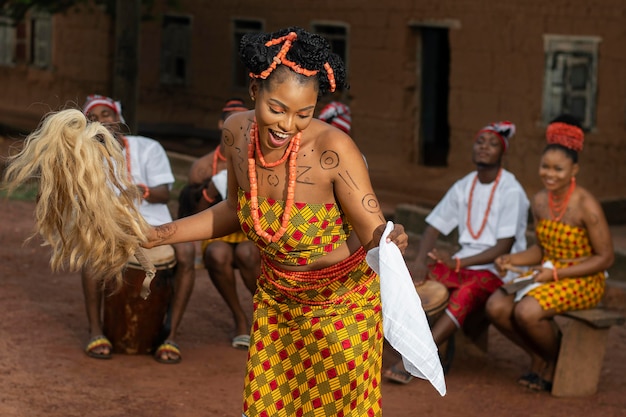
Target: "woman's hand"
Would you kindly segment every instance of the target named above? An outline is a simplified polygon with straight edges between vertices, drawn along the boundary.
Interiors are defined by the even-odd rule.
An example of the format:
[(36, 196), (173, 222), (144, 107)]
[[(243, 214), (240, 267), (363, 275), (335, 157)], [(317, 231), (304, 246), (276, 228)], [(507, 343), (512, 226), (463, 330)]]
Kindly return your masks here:
[(150, 249), (158, 245), (155, 243), (158, 238), (155, 228), (156, 227), (150, 226), (146, 234), (147, 241), (143, 242), (140, 246), (146, 249)]
[(505, 254), (507, 255), (501, 255), (496, 258), (494, 263), (498, 272), (501, 277), (504, 277), (507, 273), (507, 271), (514, 269), (514, 267), (511, 262), (511, 258), (510, 254)]
[[(387, 237), (386, 242), (391, 242), (395, 243), (400, 250), (403, 255), (408, 245), (408, 236), (404, 229), (403, 225), (399, 224), (394, 224), (394, 228)], [(384, 231), (384, 225), (382, 229)]]
[(553, 268), (537, 267), (533, 269), (534, 271), (534, 282), (543, 283), (549, 282), (553, 281)]

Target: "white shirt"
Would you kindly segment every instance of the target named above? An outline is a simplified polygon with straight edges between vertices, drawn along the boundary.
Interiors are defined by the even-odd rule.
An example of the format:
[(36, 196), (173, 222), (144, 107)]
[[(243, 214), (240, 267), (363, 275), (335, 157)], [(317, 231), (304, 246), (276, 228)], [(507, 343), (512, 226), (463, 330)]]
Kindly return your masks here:
[[(526, 238), (525, 234), (527, 227), (529, 201), (524, 190), (513, 174), (503, 169), (501, 177), (495, 192), (486, 225), (481, 235), (475, 240), (471, 235), (466, 224), (471, 186), (477, 172), (472, 172), (456, 182), (427, 217), (425, 221), (445, 235), (458, 227), (460, 250), (454, 255), (463, 258), (475, 255), (495, 246), (497, 240), (511, 237), (515, 238), (511, 253), (519, 252), (526, 249)], [(483, 184), (477, 181), (473, 192), (471, 216), (471, 223), (472, 229), (475, 234), (480, 230), (488, 205), (493, 183)], [(477, 265), (466, 267), (470, 269), (489, 270), (497, 275), (496, 266), (492, 263), (485, 265)], [(515, 276), (508, 274), (503, 280), (507, 282)]]
[[(125, 136), (128, 141), (130, 156), (131, 174), (133, 183), (138, 184), (144, 184), (149, 187), (153, 187), (165, 184), (171, 189), (175, 179), (172, 172), (169, 160), (165, 151), (161, 144), (155, 140), (141, 136)], [(156, 226), (173, 221), (167, 204), (161, 203), (150, 203), (142, 199), (139, 211), (150, 225)], [(127, 153), (126, 148), (123, 153)]]

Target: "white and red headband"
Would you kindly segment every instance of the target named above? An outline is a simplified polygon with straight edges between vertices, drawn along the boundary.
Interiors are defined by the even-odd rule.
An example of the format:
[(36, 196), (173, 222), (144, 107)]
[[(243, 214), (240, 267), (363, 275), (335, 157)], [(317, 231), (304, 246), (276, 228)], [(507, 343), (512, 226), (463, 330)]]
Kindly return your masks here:
[(514, 135), (516, 131), (515, 125), (509, 121), (503, 121), (499, 122), (495, 122), (488, 125), (479, 130), (475, 137), (475, 139), (479, 137), (483, 132), (491, 132), (495, 134), (500, 140), (503, 146), (503, 151), (506, 151), (509, 145), (509, 141)]
[(96, 94), (88, 95), (85, 103), (83, 107), (83, 112), (86, 116), (94, 107), (98, 106), (103, 105), (113, 110), (119, 117), (121, 122), (125, 123), (122, 113), (121, 103), (112, 99), (108, 97)]
[(350, 134), (351, 126), (351, 114), (348, 106), (338, 101), (333, 101), (324, 107), (320, 112), (319, 119), (328, 123), (344, 131), (345, 133)]

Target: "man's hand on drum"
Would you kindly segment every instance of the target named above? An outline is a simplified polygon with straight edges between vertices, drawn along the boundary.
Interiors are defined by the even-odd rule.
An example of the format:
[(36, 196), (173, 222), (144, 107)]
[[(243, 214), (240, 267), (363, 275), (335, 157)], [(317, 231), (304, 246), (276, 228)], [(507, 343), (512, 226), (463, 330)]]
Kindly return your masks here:
[(413, 281), (416, 285), (422, 285), (426, 281), (428, 277), (429, 269), (427, 265), (423, 263), (419, 262), (415, 262), (412, 266), (411, 271), (410, 270)]

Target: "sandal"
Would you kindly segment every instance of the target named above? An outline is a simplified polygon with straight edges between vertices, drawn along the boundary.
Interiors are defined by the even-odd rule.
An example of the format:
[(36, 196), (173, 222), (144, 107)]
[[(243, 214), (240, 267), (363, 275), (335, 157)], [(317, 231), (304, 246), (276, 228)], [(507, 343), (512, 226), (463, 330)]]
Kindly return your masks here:
[[(112, 359), (112, 345), (110, 341), (103, 335), (98, 335), (91, 338), (88, 342), (85, 348), (85, 353), (90, 357), (98, 359)], [(108, 348), (108, 353), (104, 353), (101, 351), (96, 351), (102, 348)]]
[(231, 344), (233, 348), (241, 349), (246, 351), (249, 347), (250, 343), (250, 335), (246, 334), (242, 334), (237, 336), (233, 338)]
[[(179, 363), (182, 359), (181, 353), (179, 348), (177, 344), (170, 340), (165, 340), (156, 350), (154, 356), (155, 360), (161, 363), (168, 364), (175, 364)], [(163, 358), (163, 354), (166, 354), (166, 358)]]
[(394, 364), (391, 368), (388, 369), (383, 372), (383, 376), (392, 382), (406, 385), (407, 384), (412, 381), (414, 377), (410, 373), (403, 369), (398, 368), (398, 364)]
[(524, 386), (524, 387), (528, 387), (539, 379), (540, 379), (539, 375), (533, 372), (528, 372), (519, 377), (517, 381), (518, 384)]
[(544, 379), (539, 376), (537, 376), (536, 380), (532, 381), (527, 387), (532, 390), (535, 391), (542, 391), (551, 392), (553, 384), (552, 381), (548, 381)]

